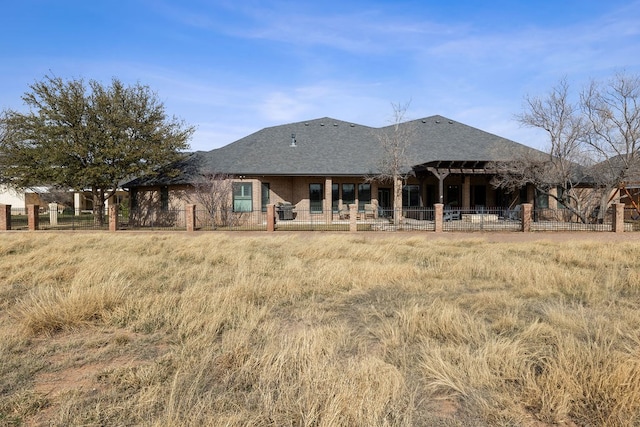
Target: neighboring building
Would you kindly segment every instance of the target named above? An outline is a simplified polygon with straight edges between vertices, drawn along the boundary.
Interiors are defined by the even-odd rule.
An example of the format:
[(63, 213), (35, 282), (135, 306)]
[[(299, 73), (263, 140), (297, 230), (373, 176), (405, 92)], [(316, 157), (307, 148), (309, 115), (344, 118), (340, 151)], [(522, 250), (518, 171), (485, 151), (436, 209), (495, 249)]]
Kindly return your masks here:
[[(58, 210), (71, 212), (76, 215), (92, 212), (92, 195), (90, 191), (78, 192), (74, 192), (70, 189), (68, 193), (64, 193), (57, 191), (52, 193), (49, 187), (36, 187), (20, 191), (8, 187), (4, 185), (0, 185), (0, 205), (11, 205), (12, 211), (16, 214), (20, 214), (26, 212), (27, 205), (37, 205), (44, 209), (48, 208), (50, 202), (55, 201), (58, 206)], [(120, 189), (107, 202), (105, 206), (105, 212), (110, 204), (120, 204), (128, 202), (128, 192)]]
[[(133, 206), (143, 199), (154, 201), (156, 208), (180, 207), (190, 199), (191, 184), (204, 175), (219, 173), (231, 175), (234, 181), (233, 202), (234, 211), (263, 211), (268, 203), (291, 202), (301, 215), (335, 214), (348, 204), (357, 204), (360, 211), (367, 204), (382, 208), (391, 208), (393, 204), (393, 183), (370, 179), (380, 173), (379, 166), (382, 160), (381, 137), (392, 127), (374, 128), (330, 118), (323, 118), (266, 128), (221, 148), (205, 152), (196, 152), (170, 167), (180, 172), (138, 178), (122, 186), (130, 189)], [(507, 161), (524, 152), (542, 153), (529, 147), (440, 116), (432, 116), (402, 124), (411, 128), (406, 146), (406, 156), (410, 161), (410, 175), (403, 183), (403, 208), (431, 207), (436, 203), (463, 208), (492, 207), (512, 207), (521, 202), (535, 203), (535, 192), (532, 186), (514, 194), (508, 194), (489, 185), (492, 177), (486, 167), (491, 161)]]
[(0, 204), (5, 205), (11, 205), (14, 213), (22, 213), (18, 211), (25, 209), (25, 193), (16, 191), (4, 185), (0, 185)]

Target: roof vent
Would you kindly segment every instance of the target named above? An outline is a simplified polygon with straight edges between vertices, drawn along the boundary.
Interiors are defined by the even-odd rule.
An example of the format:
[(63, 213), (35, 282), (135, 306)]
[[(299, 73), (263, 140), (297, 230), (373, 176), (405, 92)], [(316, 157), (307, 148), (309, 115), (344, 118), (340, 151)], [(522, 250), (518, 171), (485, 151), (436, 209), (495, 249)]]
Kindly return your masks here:
[(303, 125), (308, 126), (309, 126), (309, 123), (306, 123)]
[(350, 124), (350, 127), (355, 127), (355, 124), (351, 123), (353, 124)]
[(440, 123), (440, 120), (435, 120), (435, 123)]
[(451, 120), (448, 121), (449, 124), (453, 124), (453, 121)]
[(424, 119), (423, 118), (422, 123), (426, 123), (426, 120)]
[(324, 123), (320, 123), (321, 126), (324, 126)]
[(334, 123), (333, 126), (336, 127), (339, 125), (336, 123)]
[(295, 147), (297, 146), (296, 137), (295, 133), (292, 133), (291, 136), (291, 140), (290, 147)]

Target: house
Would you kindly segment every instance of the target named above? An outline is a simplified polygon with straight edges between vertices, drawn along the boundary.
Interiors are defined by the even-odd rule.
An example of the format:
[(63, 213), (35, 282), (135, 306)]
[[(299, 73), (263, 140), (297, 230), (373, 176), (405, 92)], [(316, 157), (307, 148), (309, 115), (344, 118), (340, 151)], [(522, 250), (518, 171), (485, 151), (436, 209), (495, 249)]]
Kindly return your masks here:
[[(92, 195), (90, 191), (75, 192), (72, 190), (56, 190), (48, 186), (41, 186), (20, 190), (14, 189), (5, 185), (0, 185), (0, 205), (10, 205), (13, 213), (17, 215), (26, 213), (27, 205), (37, 205), (46, 210), (50, 203), (56, 203), (59, 211), (69, 212), (71, 214), (78, 215), (91, 212), (93, 206), (92, 199)], [(116, 194), (109, 199), (105, 207), (105, 212), (110, 204), (119, 204), (128, 199), (128, 192), (119, 189)]]
[[(234, 211), (265, 212), (267, 204), (292, 203), (301, 219), (322, 215), (332, 218), (347, 205), (356, 204), (361, 212), (366, 205), (375, 205), (380, 213), (393, 207), (393, 182), (377, 180), (383, 158), (381, 139), (393, 132), (394, 126), (375, 128), (326, 117), (266, 128), (238, 140), (226, 146), (206, 152), (196, 152), (171, 165), (165, 173), (140, 177), (122, 186), (130, 190), (133, 210), (140, 207), (143, 200), (163, 209), (183, 206), (190, 198), (191, 184), (204, 175), (225, 174), (233, 177), (232, 207)], [(515, 194), (509, 194), (490, 186), (492, 176), (486, 166), (491, 161), (507, 161), (522, 152), (543, 153), (518, 143), (444, 117), (437, 115), (403, 123), (406, 133), (407, 174), (402, 183), (402, 204), (405, 211), (422, 207), (430, 207), (437, 203), (464, 209), (488, 207), (512, 207), (521, 202), (534, 202), (535, 190), (530, 186)]]

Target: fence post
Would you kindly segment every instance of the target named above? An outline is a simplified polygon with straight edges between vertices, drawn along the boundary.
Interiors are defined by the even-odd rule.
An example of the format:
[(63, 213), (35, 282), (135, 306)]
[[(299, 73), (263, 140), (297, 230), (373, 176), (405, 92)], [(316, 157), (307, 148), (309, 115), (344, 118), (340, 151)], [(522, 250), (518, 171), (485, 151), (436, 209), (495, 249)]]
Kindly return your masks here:
[(58, 204), (56, 203), (51, 203), (48, 205), (49, 211), (49, 215), (50, 225), (53, 226), (57, 226), (58, 224)]
[(109, 227), (109, 231), (114, 232), (118, 230), (118, 205), (116, 204), (111, 204), (113, 205), (109, 205), (108, 209)]
[(39, 206), (37, 205), (27, 205), (27, 207), (28, 227), (29, 231), (34, 231), (39, 229), (39, 215), (38, 217), (39, 210)]
[(521, 216), (522, 232), (531, 232), (532, 210), (533, 205), (529, 203), (522, 204)]
[(436, 203), (435, 205), (434, 203), (434, 220), (435, 232), (442, 232), (443, 230), (443, 212), (444, 204), (440, 203)]
[(612, 230), (612, 231), (616, 233), (624, 232), (624, 209), (625, 205), (621, 203), (614, 203), (613, 206)]
[(196, 223), (196, 205), (194, 204), (187, 204), (185, 207), (186, 230), (187, 232), (191, 232), (195, 231)]
[(275, 230), (276, 219), (275, 212), (275, 205), (273, 204), (268, 204), (266, 207), (267, 232), (274, 232)]
[(349, 207), (350, 222), (349, 231), (352, 232), (357, 232), (357, 205), (355, 204), (350, 204)]
[(8, 205), (0, 204), (0, 231), (4, 231), (11, 230), (11, 205)]

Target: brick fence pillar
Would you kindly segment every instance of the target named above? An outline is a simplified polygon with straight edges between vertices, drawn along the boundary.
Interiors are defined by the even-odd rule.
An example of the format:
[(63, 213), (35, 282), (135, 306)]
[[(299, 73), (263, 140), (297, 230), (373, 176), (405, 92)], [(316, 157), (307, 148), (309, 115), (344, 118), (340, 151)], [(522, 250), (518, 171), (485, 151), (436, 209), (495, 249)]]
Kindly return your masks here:
[(4, 231), (11, 230), (11, 205), (8, 205), (0, 204), (0, 231)]
[(440, 203), (438, 203), (434, 205), (434, 214), (435, 232), (442, 232), (443, 230), (443, 214), (444, 204)]
[(352, 232), (357, 232), (357, 205), (355, 204), (350, 204), (349, 207), (350, 222), (349, 231)]
[(31, 232), (32, 231), (38, 230), (39, 226), (39, 206), (37, 205), (27, 205), (28, 228)]
[(114, 205), (109, 205), (108, 209), (109, 227), (109, 231), (114, 232), (118, 230), (118, 205), (116, 204), (112, 204)]
[(195, 231), (196, 225), (196, 205), (194, 204), (187, 204), (185, 207), (186, 229), (187, 232), (191, 232)]
[(267, 232), (275, 232), (276, 216), (275, 205), (273, 204), (268, 204), (266, 208), (266, 216), (267, 228)]
[(625, 205), (621, 203), (614, 203), (613, 206), (612, 230), (612, 231), (616, 233), (624, 232), (624, 209)]
[(522, 232), (531, 232), (532, 213), (532, 209), (533, 205), (529, 203), (522, 204), (521, 216)]

